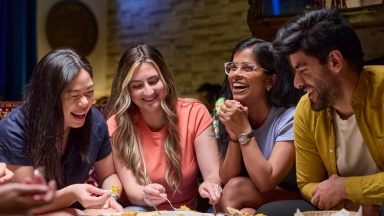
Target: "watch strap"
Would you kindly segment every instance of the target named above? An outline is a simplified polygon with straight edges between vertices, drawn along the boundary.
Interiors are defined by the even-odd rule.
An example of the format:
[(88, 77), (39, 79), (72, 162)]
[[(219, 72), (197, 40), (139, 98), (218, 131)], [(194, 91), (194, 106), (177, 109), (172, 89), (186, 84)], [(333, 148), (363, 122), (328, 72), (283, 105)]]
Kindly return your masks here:
[(254, 135), (254, 130), (253, 130), (247, 134), (248, 139), (249, 138), (252, 138)]

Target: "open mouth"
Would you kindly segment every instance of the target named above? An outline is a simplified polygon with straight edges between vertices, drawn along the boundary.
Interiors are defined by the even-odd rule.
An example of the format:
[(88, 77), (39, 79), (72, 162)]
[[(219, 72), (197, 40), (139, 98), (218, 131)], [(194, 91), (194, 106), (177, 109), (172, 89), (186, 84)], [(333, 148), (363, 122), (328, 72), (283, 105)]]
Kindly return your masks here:
[(148, 98), (144, 98), (141, 100), (147, 101), (145, 102), (150, 102), (156, 99), (157, 97), (157, 95), (152, 96), (154, 97)]
[(244, 89), (248, 87), (249, 86), (242, 83), (233, 83), (233, 89), (235, 89), (239, 90)]
[(77, 119), (83, 119), (85, 117), (86, 113), (79, 113), (71, 112), (71, 115), (75, 117)]

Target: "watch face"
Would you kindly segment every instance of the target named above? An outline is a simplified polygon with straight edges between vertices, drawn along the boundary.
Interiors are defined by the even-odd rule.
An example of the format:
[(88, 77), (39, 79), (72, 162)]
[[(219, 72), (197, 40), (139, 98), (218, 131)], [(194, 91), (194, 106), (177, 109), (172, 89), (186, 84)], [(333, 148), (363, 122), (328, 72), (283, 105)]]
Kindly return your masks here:
[(238, 140), (240, 144), (246, 144), (250, 138), (252, 138), (254, 134), (254, 133), (253, 129), (251, 132), (247, 134), (243, 133), (242, 133), (238, 136)]
[(240, 144), (245, 144), (249, 139), (246, 134), (243, 133), (239, 135), (238, 140)]

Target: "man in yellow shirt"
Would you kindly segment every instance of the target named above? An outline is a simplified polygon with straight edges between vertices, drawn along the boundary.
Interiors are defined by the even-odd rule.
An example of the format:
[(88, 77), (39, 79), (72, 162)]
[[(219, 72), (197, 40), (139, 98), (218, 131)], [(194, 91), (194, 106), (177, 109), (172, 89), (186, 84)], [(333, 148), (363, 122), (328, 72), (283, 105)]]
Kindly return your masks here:
[[(296, 88), (302, 89), (307, 92), (297, 106), (294, 118), (294, 139), (296, 150), (296, 164), (298, 185), (304, 199), (309, 202), (297, 201), (284, 201), (277, 203), (271, 203), (260, 208), (258, 212), (270, 215), (292, 215), (296, 208), (308, 210), (324, 210), (344, 208), (348, 210), (356, 211), (361, 204), (363, 208), (363, 215), (384, 215), (380, 210), (384, 197), (384, 75), (384, 66), (363, 66), (363, 51), (359, 40), (351, 25), (337, 10), (322, 9), (315, 11), (309, 11), (293, 19), (280, 29), (273, 44), (274, 48), (279, 55), (288, 55), (295, 74), (294, 84)], [(276, 213), (273, 208), (280, 212)]]

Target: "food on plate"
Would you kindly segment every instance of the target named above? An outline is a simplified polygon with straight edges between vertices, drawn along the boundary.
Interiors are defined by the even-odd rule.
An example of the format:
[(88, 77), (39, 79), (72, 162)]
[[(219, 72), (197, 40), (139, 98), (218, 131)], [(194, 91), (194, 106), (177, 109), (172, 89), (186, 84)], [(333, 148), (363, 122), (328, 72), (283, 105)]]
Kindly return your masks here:
[(192, 211), (190, 208), (185, 205), (181, 205), (180, 208), (181, 211)]
[(139, 213), (135, 210), (126, 210), (126, 211), (120, 214), (121, 213), (117, 214), (113, 214), (115, 213), (110, 214), (110, 216), (135, 216)]
[[(241, 212), (240, 210), (230, 207), (227, 207), (228, 212), (232, 215), (237, 216), (250, 216), (250, 214), (245, 212)], [(256, 215), (258, 216), (262, 216), (262, 214), (260, 215)]]
[(135, 216), (139, 213), (135, 210), (127, 210), (122, 214), (120, 215), (122, 216)]
[(264, 214), (259, 214), (261, 213), (254, 215), (256, 216), (267, 216)]
[[(140, 212), (135, 216), (155, 216), (159, 215), (158, 211), (151, 211), (147, 212)], [(168, 211), (160, 210), (161, 213), (164, 213)]]

